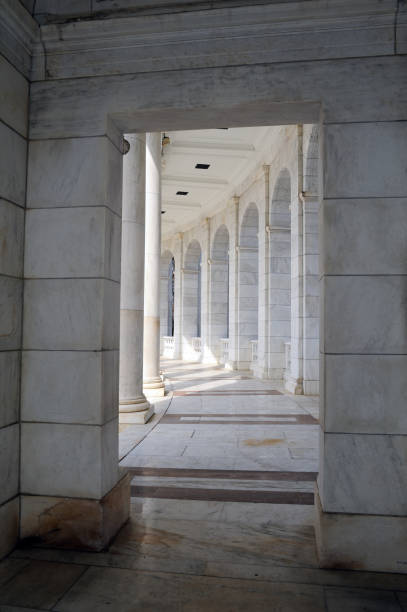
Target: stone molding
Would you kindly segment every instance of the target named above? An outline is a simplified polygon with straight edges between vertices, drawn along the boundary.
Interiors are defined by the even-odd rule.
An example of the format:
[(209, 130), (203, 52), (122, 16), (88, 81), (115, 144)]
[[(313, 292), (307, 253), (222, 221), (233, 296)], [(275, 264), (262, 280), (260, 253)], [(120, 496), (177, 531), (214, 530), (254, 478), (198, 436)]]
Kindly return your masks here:
[(35, 41), (39, 41), (39, 28), (37, 24), (34, 20), (19, 2), (15, 0), (0, 0), (0, 53), (26, 77), (28, 78), (30, 74), (32, 52)]
[(41, 26), (41, 37), (34, 46), (32, 80), (41, 80), (186, 69), (193, 68), (310, 60), (393, 55), (395, 51), (395, 21), (397, 17), (397, 2), (393, 0), (330, 0), (329, 5), (323, 0), (309, 0), (305, 2), (275, 3), (233, 7), (232, 11), (225, 8), (177, 12), (103, 19), (91, 18)]
[(266, 225), (266, 227), (265, 228), (267, 233), (270, 234), (276, 232), (285, 232), (289, 233), (291, 232), (291, 228), (284, 227), (280, 226), (274, 226)]

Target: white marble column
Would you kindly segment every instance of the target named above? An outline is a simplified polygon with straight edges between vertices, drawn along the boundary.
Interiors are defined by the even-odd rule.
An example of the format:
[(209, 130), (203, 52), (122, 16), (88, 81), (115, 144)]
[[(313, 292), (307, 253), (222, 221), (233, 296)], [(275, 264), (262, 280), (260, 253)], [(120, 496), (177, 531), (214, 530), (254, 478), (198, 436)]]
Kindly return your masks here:
[(145, 134), (132, 134), (125, 137), (131, 146), (123, 161), (123, 202), (120, 316), (120, 422), (146, 422), (153, 414), (152, 408), (143, 393), (142, 387), (143, 365), (143, 320), (144, 298), (144, 246), (145, 224), (145, 176), (146, 142)]
[(143, 389), (149, 396), (164, 396), (164, 385), (160, 372), (160, 266), (161, 244), (161, 132), (146, 134), (146, 215), (145, 220), (146, 226), (145, 261), (144, 321), (144, 343), (143, 354), (144, 358), (143, 373)]
[(355, 123), (332, 123), (325, 125), (322, 133), (324, 148), (323, 158), (324, 182), (321, 222), (322, 237), (321, 278), (321, 365), (323, 374), (320, 378), (322, 411), (320, 465), (316, 498), (318, 555), (322, 566), (407, 573), (407, 415), (406, 408), (407, 386), (407, 335), (406, 314), (407, 272), (406, 246), (407, 216), (406, 196), (407, 122)]

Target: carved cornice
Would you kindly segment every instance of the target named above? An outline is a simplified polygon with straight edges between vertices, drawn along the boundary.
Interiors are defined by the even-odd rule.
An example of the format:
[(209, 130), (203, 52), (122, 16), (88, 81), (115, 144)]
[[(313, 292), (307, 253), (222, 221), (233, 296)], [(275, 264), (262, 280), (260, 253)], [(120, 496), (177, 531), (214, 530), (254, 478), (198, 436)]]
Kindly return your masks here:
[(41, 42), (35, 45), (33, 63), (33, 80), (136, 73), (229, 65), (241, 65), (321, 59), (359, 57), (394, 54), (394, 28), (397, 6), (396, 0), (324, 0), (295, 1), (240, 6), (168, 13), (103, 19), (94, 18), (41, 26)]
[(0, 53), (6, 57), (25, 77), (29, 78), (31, 66), (31, 60), (34, 42), (39, 39), (39, 29), (38, 25), (35, 21), (17, 0), (0, 0)]

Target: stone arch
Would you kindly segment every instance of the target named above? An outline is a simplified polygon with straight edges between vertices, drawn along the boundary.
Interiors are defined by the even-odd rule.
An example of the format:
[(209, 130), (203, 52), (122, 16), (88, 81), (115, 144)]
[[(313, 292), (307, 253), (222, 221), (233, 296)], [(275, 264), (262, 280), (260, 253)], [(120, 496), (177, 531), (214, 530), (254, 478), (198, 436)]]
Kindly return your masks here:
[(201, 357), (201, 353), (197, 349), (197, 343), (193, 340), (201, 337), (201, 265), (202, 251), (199, 243), (196, 239), (192, 239), (189, 243), (185, 252), (183, 274), (183, 293), (182, 316), (182, 354), (184, 359), (193, 360)]
[(252, 361), (251, 348), (251, 342), (258, 339), (258, 306), (259, 244), (258, 236), (259, 228), (259, 211), (256, 203), (250, 203), (245, 210), (241, 221), (239, 239), (238, 294), (238, 364), (240, 368), (249, 369)]
[(269, 374), (272, 379), (283, 379), (289, 367), (291, 347), (289, 345), (291, 337), (291, 192), (291, 176), (286, 167), (279, 172), (272, 194), (270, 212), (270, 263), (269, 268), (270, 272), (269, 285), (270, 290), (269, 303)]
[(229, 337), (229, 231), (223, 223), (217, 229), (214, 236), (212, 245), (210, 263), (210, 314), (209, 349), (213, 358), (219, 361), (221, 354), (220, 339)]

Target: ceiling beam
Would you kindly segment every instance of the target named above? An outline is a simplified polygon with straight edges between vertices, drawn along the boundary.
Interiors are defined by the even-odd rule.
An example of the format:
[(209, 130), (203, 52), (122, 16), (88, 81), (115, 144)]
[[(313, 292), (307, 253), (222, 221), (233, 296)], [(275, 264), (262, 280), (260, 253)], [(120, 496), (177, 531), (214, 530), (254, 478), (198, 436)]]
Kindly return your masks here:
[(203, 149), (206, 151), (221, 151), (226, 153), (235, 152), (241, 152), (250, 153), (255, 151), (255, 147), (249, 143), (218, 142), (202, 141), (174, 140), (176, 141), (171, 142), (171, 152), (183, 150), (188, 151), (195, 151), (198, 149)]
[(199, 177), (171, 175), (167, 175), (163, 174), (162, 179), (162, 183), (167, 185), (176, 183), (179, 189), (186, 185), (192, 185), (197, 187), (201, 187), (211, 189), (221, 189), (227, 187), (230, 183), (225, 179), (220, 179)]

